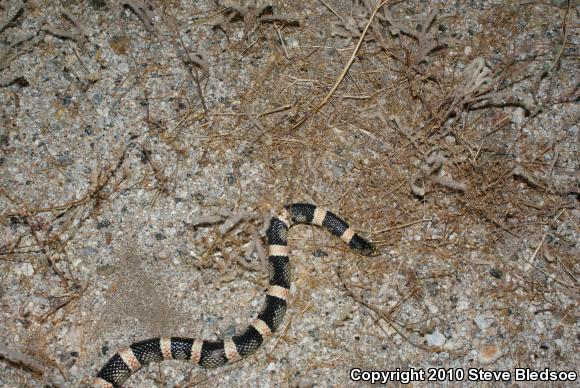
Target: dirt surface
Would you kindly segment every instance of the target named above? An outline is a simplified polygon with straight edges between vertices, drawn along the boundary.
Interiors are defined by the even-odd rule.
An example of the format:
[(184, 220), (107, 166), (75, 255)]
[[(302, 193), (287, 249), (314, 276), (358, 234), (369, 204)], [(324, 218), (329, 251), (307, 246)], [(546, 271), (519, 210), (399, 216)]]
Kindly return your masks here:
[[(260, 310), (268, 280), (264, 233), (269, 217), (287, 203), (308, 201), (333, 210), (380, 247), (380, 257), (358, 257), (336, 238), (311, 226), (291, 229), (290, 248), (294, 282), (283, 328), (254, 355), (231, 366), (209, 371), (179, 361), (148, 365), (129, 379), (126, 387), (257, 386), (306, 387), (359, 386), (357, 371), (383, 371), (381, 378), (423, 386), (429, 377), (456, 386), (528, 386), (528, 381), (515, 379), (526, 371), (579, 372), (580, 164), (579, 137), (579, 10), (577, 1), (392, 1), (377, 7), (376, 0), (281, 2), (102, 0), (68, 1), (1, 1), (0, 7), (0, 387), (80, 386), (87, 384), (111, 355), (136, 340), (163, 335), (215, 338), (241, 331)], [(558, 386), (578, 386), (577, 375), (560, 373)]]

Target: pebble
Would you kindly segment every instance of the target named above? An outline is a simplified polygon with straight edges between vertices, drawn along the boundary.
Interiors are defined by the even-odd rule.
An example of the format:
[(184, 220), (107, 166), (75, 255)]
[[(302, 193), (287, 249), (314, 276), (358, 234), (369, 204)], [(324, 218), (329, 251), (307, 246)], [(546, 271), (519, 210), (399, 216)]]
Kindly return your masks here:
[(34, 269), (32, 265), (30, 263), (26, 262), (27, 263), (23, 263), (20, 268), (20, 273), (25, 276), (30, 277), (34, 274)]
[(494, 344), (495, 345), (489, 345), (482, 348), (478, 353), (478, 362), (484, 365), (487, 365), (496, 362), (501, 355), (500, 350), (498, 346)]
[(425, 338), (430, 346), (440, 347), (446, 342), (447, 338), (436, 329), (433, 333), (425, 335)]
[(67, 340), (69, 343), (69, 350), (80, 350), (82, 346), (82, 334), (78, 327), (73, 326), (69, 331), (68, 335), (67, 336)]
[(518, 107), (516, 108), (515, 108), (511, 115), (511, 120), (513, 123), (520, 124), (524, 122), (525, 118), (525, 109), (521, 108), (522, 107)]
[(430, 313), (435, 315), (436, 314), (439, 312), (439, 308), (438, 308), (436, 303), (433, 299), (429, 297), (425, 297), (425, 303)]
[(484, 330), (488, 328), (491, 324), (489, 319), (484, 315), (480, 314), (478, 314), (475, 318), (474, 320), (479, 329), (483, 331)]

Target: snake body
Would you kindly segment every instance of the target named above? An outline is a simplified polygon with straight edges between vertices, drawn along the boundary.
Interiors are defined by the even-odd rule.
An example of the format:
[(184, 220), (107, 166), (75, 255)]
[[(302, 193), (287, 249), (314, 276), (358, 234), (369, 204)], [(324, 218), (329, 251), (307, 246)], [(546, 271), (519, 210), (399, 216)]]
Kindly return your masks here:
[(288, 230), (298, 224), (309, 224), (323, 227), (336, 236), (340, 237), (352, 250), (367, 256), (377, 255), (377, 249), (373, 244), (360, 236), (343, 220), (331, 212), (312, 204), (297, 203), (286, 206), (277, 217), (272, 218), (267, 233), (267, 239), (269, 248), (270, 284), (266, 294), (266, 301), (261, 311), (243, 333), (219, 340), (204, 340), (192, 338), (172, 337), (149, 339), (133, 343), (127, 348), (113, 355), (98, 373), (93, 383), (93, 387), (120, 387), (133, 373), (146, 364), (172, 359), (189, 361), (206, 368), (213, 368), (237, 361), (255, 352), (267, 338), (277, 331), (281, 324), (286, 311), (291, 282), (288, 252)]

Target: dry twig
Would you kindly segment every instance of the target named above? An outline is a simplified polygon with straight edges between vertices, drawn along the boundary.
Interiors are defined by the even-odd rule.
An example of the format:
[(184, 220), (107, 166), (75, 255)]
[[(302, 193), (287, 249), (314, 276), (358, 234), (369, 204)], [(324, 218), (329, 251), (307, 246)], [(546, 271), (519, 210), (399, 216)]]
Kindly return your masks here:
[(46, 369), (46, 365), (45, 365), (37, 359), (21, 352), (10, 349), (7, 345), (0, 343), (0, 357), (6, 360), (11, 363), (24, 368), (30, 371), (35, 374), (40, 375), (44, 373)]

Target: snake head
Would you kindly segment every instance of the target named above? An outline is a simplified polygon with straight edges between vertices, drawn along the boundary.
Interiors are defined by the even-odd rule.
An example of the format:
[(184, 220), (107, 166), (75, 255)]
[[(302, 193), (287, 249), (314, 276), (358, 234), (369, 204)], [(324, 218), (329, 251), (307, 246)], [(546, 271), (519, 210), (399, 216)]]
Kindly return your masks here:
[(361, 251), (362, 254), (366, 256), (371, 256), (373, 257), (381, 255), (379, 250), (374, 244), (369, 242), (368, 247)]
[(378, 256), (380, 253), (377, 247), (371, 242), (361, 237), (357, 234), (355, 234), (349, 243), (350, 248), (359, 253), (366, 256)]

